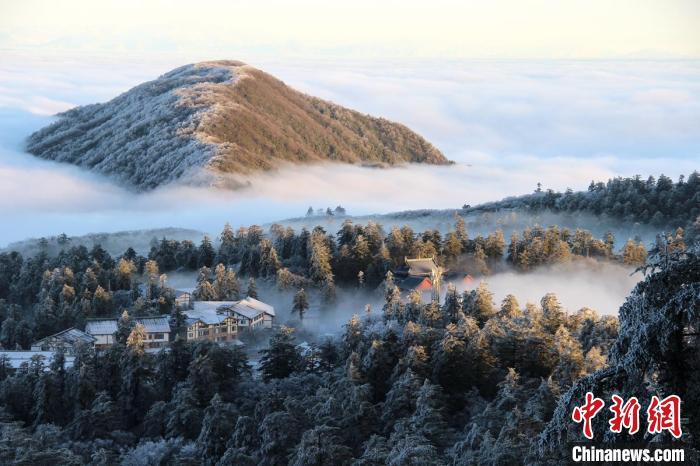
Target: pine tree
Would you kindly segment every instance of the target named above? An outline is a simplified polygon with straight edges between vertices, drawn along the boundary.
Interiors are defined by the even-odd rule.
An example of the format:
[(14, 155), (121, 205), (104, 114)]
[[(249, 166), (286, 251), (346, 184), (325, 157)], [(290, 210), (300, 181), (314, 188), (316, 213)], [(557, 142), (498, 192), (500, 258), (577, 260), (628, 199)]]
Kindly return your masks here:
[(237, 413), (235, 408), (232, 404), (224, 402), (217, 393), (211, 400), (209, 405), (206, 409), (200, 433), (196, 443), (198, 451), (202, 458), (210, 461), (210, 464), (222, 457), (226, 451), (228, 438), (236, 425)]
[(193, 294), (196, 299), (202, 301), (214, 301), (218, 299), (218, 295), (214, 287), (210, 281), (210, 269), (207, 267), (201, 267), (198, 274), (197, 285)]
[(210, 239), (206, 234), (202, 240), (199, 247), (198, 252), (198, 266), (212, 268), (216, 254)]
[(322, 465), (349, 465), (353, 458), (352, 449), (343, 444), (343, 432), (338, 428), (329, 426), (324, 424), (305, 431), (294, 453), (291, 457), (289, 464), (293, 466)]
[(266, 277), (275, 276), (277, 272), (281, 267), (281, 264), (276, 250), (271, 241), (267, 239), (263, 239), (260, 243), (260, 268), (259, 273), (261, 277)]
[(120, 318), (117, 323), (117, 331), (115, 335), (115, 338), (118, 343), (123, 345), (127, 344), (128, 339), (135, 324), (131, 319), (127, 310), (125, 308), (122, 313)]
[(270, 340), (269, 347), (261, 351), (260, 368), (263, 380), (266, 382), (272, 379), (281, 378), (285, 378), (300, 368), (301, 362), (301, 356), (299, 351), (294, 343), (294, 339), (292, 335), (293, 329), (286, 327), (282, 327)]
[(143, 324), (137, 323), (132, 329), (126, 341), (127, 347), (133, 352), (138, 355), (143, 355), (145, 348), (147, 336), (146, 330)]
[(503, 233), (500, 229), (488, 235), (484, 249), (486, 256), (492, 259), (499, 260), (503, 257), (505, 246), (505, 242)]
[(252, 277), (250, 277), (248, 283), (246, 294), (247, 297), (255, 299), (258, 299), (258, 295), (257, 286), (255, 279)]
[(509, 293), (502, 302), (500, 310), (499, 316), (506, 319), (514, 319), (520, 317), (522, 314), (519, 304), (515, 296)]
[(394, 319), (401, 320), (403, 316), (403, 312), (401, 300), (401, 295), (400, 291), (398, 287), (394, 285), (391, 289), (387, 291), (385, 298), (385, 303), (383, 309), (383, 316), (384, 320), (389, 320)]
[(545, 330), (552, 334), (556, 333), (560, 326), (564, 325), (567, 319), (566, 312), (561, 305), (554, 293), (548, 293), (542, 298), (541, 303), (543, 314), (543, 322)]
[(555, 378), (563, 385), (568, 386), (585, 373), (585, 359), (579, 342), (573, 338), (565, 327), (561, 326), (556, 332), (554, 339), (554, 348), (559, 359), (559, 363), (555, 371)]
[(476, 244), (473, 257), (476, 270), (483, 275), (489, 275), (489, 269), (486, 260), (487, 257), (482, 246), (480, 244)]
[(220, 263), (215, 267), (215, 278), (212, 284), (213, 289), (216, 300), (225, 301), (238, 299), (240, 292), (240, 287), (238, 280), (234, 271), (225, 267), (224, 265)]
[(449, 264), (455, 263), (457, 259), (462, 252), (463, 248), (463, 244), (456, 233), (451, 232), (446, 235), (445, 240), (443, 247), (443, 254), (446, 258), (446, 262)]
[(462, 311), (461, 300), (459, 295), (454, 284), (453, 283), (449, 283), (447, 288), (447, 292), (445, 297), (445, 301), (443, 305), (443, 312), (448, 322), (456, 323), (458, 318), (459, 313)]
[(95, 291), (92, 302), (92, 308), (97, 316), (103, 316), (110, 315), (112, 311), (112, 296), (110, 292), (105, 290), (99, 285)]
[(299, 319), (303, 321), (304, 315), (309, 308), (308, 300), (304, 288), (300, 288), (294, 296), (292, 312), (299, 315)]
[(146, 281), (146, 299), (153, 299), (156, 294), (155, 288), (157, 285), (160, 276), (159, 269), (157, 262), (152, 260), (145, 262), (143, 274)]
[(131, 289), (132, 283), (132, 276), (136, 271), (136, 267), (133, 261), (122, 258), (118, 262), (116, 270), (117, 280), (116, 289), (122, 289), (127, 290)]
[(235, 236), (230, 224), (227, 221), (220, 236), (220, 244), (217, 261), (225, 265), (225, 266), (235, 262), (236, 247)]
[(475, 290), (471, 292), (469, 298), (466, 302), (465, 309), (466, 313), (473, 316), (482, 327), (490, 318), (496, 314), (496, 310), (493, 301), (493, 295), (490, 291), (486, 282), (481, 282)]
[(457, 238), (461, 243), (463, 248), (465, 247), (467, 242), (469, 238), (466, 229), (464, 218), (459, 215), (455, 213), (455, 234)]
[(416, 403), (416, 408), (414, 413), (410, 420), (411, 430), (429, 440), (431, 444), (441, 451), (453, 443), (453, 433), (446, 422), (444, 410), (445, 404), (440, 386), (432, 384), (426, 379), (419, 391)]

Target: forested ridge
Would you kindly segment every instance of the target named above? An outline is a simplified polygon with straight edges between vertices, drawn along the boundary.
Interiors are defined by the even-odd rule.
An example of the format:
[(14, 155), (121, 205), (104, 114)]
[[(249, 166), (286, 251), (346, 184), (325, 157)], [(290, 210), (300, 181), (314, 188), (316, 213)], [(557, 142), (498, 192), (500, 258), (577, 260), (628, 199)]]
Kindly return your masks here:
[(650, 175), (645, 181), (641, 176), (611, 178), (606, 183), (591, 181), (587, 191), (575, 191), (568, 189), (563, 193), (549, 189), (543, 190), (540, 184), (532, 194), (510, 198), (466, 208), (466, 212), (491, 211), (505, 209), (519, 209), (536, 211), (546, 209), (558, 212), (585, 212), (614, 219), (618, 221), (637, 222), (670, 229), (685, 228), (700, 218), (700, 173), (694, 171), (686, 177), (682, 174), (676, 182), (662, 174), (657, 179)]
[[(117, 344), (101, 352), (82, 346), (70, 368), (60, 352), (50, 361), (35, 360), (15, 371), (0, 357), (0, 464), (336, 465), (509, 464), (559, 464), (570, 455), (569, 442), (584, 439), (570, 420), (571, 409), (588, 389), (601, 396), (615, 392), (646, 399), (651, 395), (680, 394), (688, 422), (680, 445), (697, 450), (697, 326), (700, 267), (697, 245), (682, 227), (660, 235), (649, 249), (637, 238), (596, 237), (586, 230), (534, 225), (505, 239), (501, 231), (471, 237), (458, 215), (445, 235), (433, 229), (415, 233), (409, 226), (385, 231), (377, 222), (361, 225), (346, 221), (336, 233), (319, 227), (297, 231), (275, 224), (267, 232), (256, 225), (234, 231), (228, 224), (216, 240), (155, 240), (147, 256), (129, 249), (114, 258), (101, 247), (72, 246), (68, 237), (56, 255), (43, 251), (27, 258), (16, 252), (0, 253), (0, 343), (5, 349), (28, 348), (31, 342), (94, 317), (119, 317)], [(548, 265), (607, 260), (638, 269), (646, 275), (622, 306), (619, 317), (601, 316), (593, 308), (565, 309), (555, 294), (546, 294), (538, 303), (521, 302), (512, 294), (497, 303), (486, 282), (461, 293), (450, 283), (440, 303), (422, 301), (419, 292), (401, 293), (392, 275), (407, 257), (432, 257), (447, 270), (445, 284), (469, 274), (477, 280), (505, 270), (525, 274)], [(197, 271), (195, 297), (220, 301), (255, 295), (273, 287), (289, 292), (289, 309), (298, 315), (279, 325), (258, 354), (237, 347), (175, 339), (167, 351), (145, 352), (143, 339), (130, 338), (136, 316), (170, 314), (174, 333), (181, 333), (184, 317), (174, 306), (174, 290), (168, 285), (168, 272)], [(302, 321), (312, 295), (320, 313), (332, 311), (339, 288), (381, 297), (382, 306), (360, 308), (337, 335), (318, 336), (305, 331)], [(635, 442), (671, 442), (667, 437), (637, 435)]]

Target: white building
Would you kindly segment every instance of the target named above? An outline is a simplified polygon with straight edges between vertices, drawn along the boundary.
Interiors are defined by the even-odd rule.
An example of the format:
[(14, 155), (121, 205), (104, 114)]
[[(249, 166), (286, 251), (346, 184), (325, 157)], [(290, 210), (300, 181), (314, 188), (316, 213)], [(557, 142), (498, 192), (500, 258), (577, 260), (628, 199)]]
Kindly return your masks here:
[(272, 306), (252, 298), (247, 298), (239, 301), (193, 301), (193, 309), (184, 311), (184, 314), (187, 318), (187, 340), (198, 340), (207, 339), (217, 341), (235, 341), (238, 331), (265, 328), (272, 328), (276, 310)]
[(272, 306), (255, 299), (249, 297), (237, 302), (231, 307), (231, 311), (238, 316), (239, 322), (239, 326), (252, 329), (259, 328), (272, 328), (274, 317), (275, 319), (275, 311)]
[[(147, 336), (146, 343), (146, 348), (159, 348), (165, 346), (170, 342), (170, 331), (169, 316), (159, 316), (157, 317), (150, 317), (138, 318), (132, 319), (138, 324), (142, 324), (145, 328)], [(91, 319), (87, 321), (85, 331), (96, 338), (95, 345), (96, 348), (105, 348), (116, 343), (115, 334), (118, 328), (118, 319), (115, 318), (111, 319)]]
[[(195, 309), (186, 311), (187, 341), (210, 340), (220, 342), (231, 341), (235, 340), (238, 332), (238, 326), (236, 318), (212, 306), (208, 306), (199, 304), (201, 305), (195, 305)], [(211, 304), (211, 302), (206, 303)]]

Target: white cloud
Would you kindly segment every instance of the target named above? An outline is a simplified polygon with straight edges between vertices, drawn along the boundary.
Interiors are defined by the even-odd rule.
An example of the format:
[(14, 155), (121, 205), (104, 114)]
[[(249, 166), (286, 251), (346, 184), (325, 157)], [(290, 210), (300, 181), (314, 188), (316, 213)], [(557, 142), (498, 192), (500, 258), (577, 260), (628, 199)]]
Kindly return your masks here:
[(676, 176), (696, 169), (700, 146), (697, 123), (700, 119), (700, 64), (693, 62), (500, 62), (493, 61), (336, 63), (263, 61), (254, 64), (300, 89), (364, 112), (400, 121), (426, 137), (458, 164), (451, 167), (410, 167), (388, 170), (322, 166), (303, 168), (295, 167), (257, 177), (251, 189), (229, 194), (207, 189), (169, 187), (139, 196), (77, 168), (40, 161), (20, 151), (25, 136), (51, 121), (44, 114), (78, 104), (107, 100), (134, 85), (183, 63), (180, 59), (116, 61), (104, 57), (40, 59), (10, 53), (0, 61), (0, 210), (6, 222), (0, 233), (0, 244), (30, 236), (168, 226), (180, 226), (216, 232), (226, 220), (236, 224), (266, 222), (303, 213), (307, 206), (345, 205), (354, 213), (388, 212), (402, 209), (455, 207), (530, 192), (538, 181), (553, 189), (585, 189), (590, 181), (637, 174)]

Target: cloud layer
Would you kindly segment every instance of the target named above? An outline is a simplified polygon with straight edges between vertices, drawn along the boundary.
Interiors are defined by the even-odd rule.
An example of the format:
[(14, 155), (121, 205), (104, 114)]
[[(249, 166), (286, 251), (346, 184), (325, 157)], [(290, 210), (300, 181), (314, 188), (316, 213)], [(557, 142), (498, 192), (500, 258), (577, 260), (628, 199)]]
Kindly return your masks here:
[(192, 187), (166, 187), (144, 195), (133, 194), (100, 177), (69, 166), (37, 160), (22, 151), (24, 137), (52, 120), (46, 116), (74, 105), (106, 100), (131, 87), (183, 63), (181, 58), (121, 62), (97, 57), (65, 60), (8, 55), (0, 63), (0, 210), (7, 221), (0, 232), (0, 245), (31, 236), (177, 226), (217, 232), (226, 220), (235, 225), (267, 222), (304, 213), (307, 206), (345, 205), (354, 215), (407, 209), (455, 207), (530, 192), (538, 182), (555, 189), (585, 189), (591, 179), (664, 173), (673, 177), (696, 169), (700, 148), (700, 79), (700, 65), (696, 62), (496, 62), (492, 61), (432, 62), (323, 63), (268, 61), (255, 64), (301, 90), (371, 114), (401, 121), (427, 138), (458, 164), (451, 167), (410, 167), (386, 170), (325, 166), (286, 169), (278, 173), (261, 175), (250, 189), (233, 193)]

